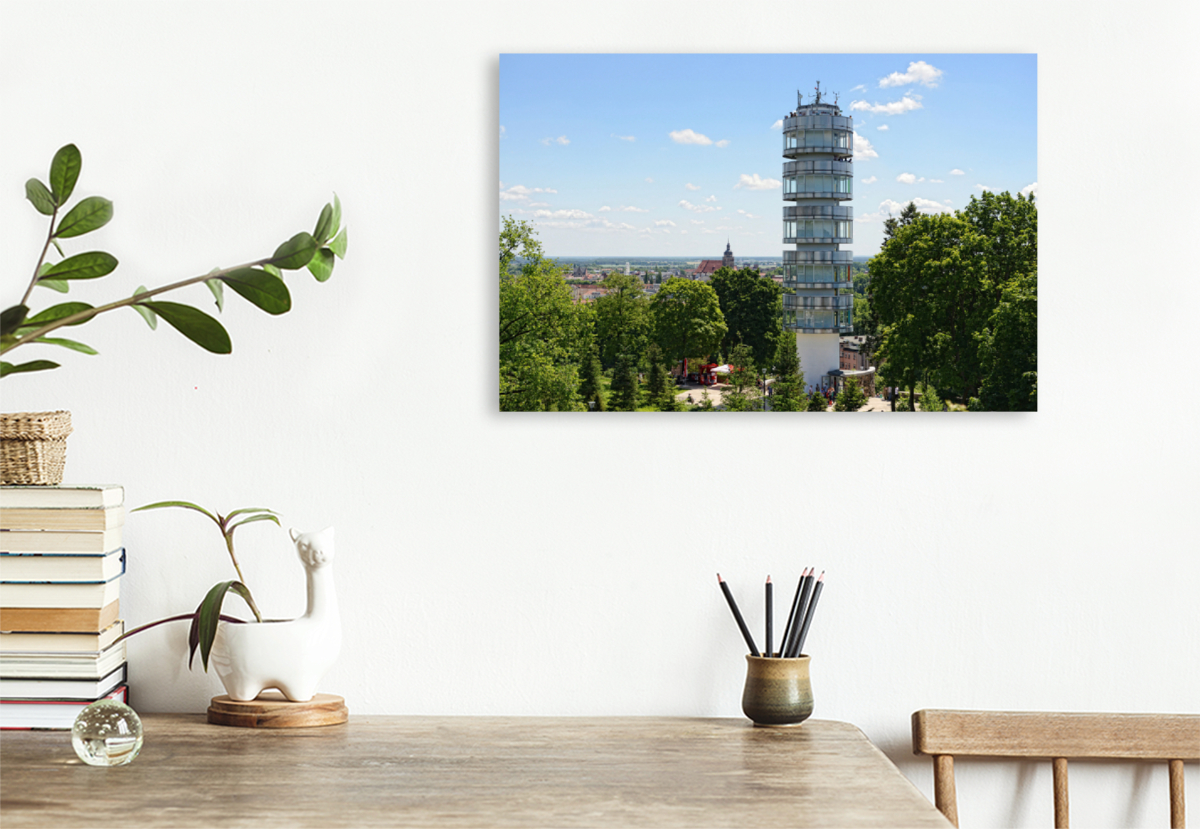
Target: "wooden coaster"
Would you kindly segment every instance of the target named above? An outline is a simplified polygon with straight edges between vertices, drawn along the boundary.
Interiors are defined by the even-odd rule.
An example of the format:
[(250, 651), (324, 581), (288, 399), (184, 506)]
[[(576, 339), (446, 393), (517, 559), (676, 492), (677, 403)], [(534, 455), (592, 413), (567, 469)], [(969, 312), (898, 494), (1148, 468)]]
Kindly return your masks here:
[(207, 712), (207, 723), (230, 726), (253, 728), (294, 728), (333, 725), (348, 722), (348, 710), (342, 697), (329, 694), (316, 694), (309, 702), (291, 702), (278, 691), (264, 691), (254, 701), (235, 701), (227, 695), (221, 695), (213, 698)]

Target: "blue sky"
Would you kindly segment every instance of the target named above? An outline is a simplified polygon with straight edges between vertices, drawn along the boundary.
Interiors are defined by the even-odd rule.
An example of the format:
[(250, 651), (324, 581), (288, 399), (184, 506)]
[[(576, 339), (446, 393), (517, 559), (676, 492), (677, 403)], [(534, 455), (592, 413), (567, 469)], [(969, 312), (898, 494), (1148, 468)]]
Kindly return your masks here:
[(854, 255), (869, 256), (879, 252), (883, 218), (913, 200), (925, 212), (960, 209), (982, 191), (1037, 192), (1037, 58), (1034, 54), (704, 55), (505, 54), (500, 57), (499, 108), (499, 213), (533, 222), (549, 256), (670, 256), (719, 257), (728, 239), (736, 256), (782, 257), (782, 135), (779, 121), (796, 106), (797, 89), (808, 103), (819, 80), (824, 101), (837, 93), (843, 113), (855, 117)]

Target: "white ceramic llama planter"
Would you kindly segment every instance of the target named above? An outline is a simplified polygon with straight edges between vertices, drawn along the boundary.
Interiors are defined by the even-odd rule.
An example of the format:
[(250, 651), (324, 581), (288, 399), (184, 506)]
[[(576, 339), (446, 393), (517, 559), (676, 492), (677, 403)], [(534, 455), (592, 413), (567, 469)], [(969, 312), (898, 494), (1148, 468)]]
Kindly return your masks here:
[(277, 688), (290, 701), (304, 702), (312, 699), (323, 676), (336, 660), (341, 644), (340, 620), (332, 573), (334, 550), (334, 529), (330, 527), (319, 532), (300, 534), (293, 529), (289, 531), (306, 571), (307, 589), (307, 612), (297, 619), (242, 624), (220, 622), (209, 660), (232, 700), (247, 701), (255, 699), (263, 690)]

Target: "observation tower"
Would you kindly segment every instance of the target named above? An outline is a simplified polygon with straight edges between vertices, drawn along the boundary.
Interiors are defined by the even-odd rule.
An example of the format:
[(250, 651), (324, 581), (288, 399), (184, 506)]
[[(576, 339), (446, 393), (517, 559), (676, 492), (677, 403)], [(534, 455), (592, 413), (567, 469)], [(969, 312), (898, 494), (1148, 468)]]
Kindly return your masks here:
[(783, 120), (783, 193), (784, 245), (795, 245), (795, 250), (783, 250), (784, 287), (795, 292), (783, 295), (783, 326), (797, 334), (797, 349), (807, 384), (820, 387), (831, 380), (825, 374), (840, 370), (840, 334), (852, 333), (853, 294), (840, 295), (840, 289), (851, 287), (852, 251), (838, 248), (852, 243), (853, 209), (847, 204), (852, 198), (853, 118), (842, 115), (835, 96), (833, 104), (823, 100), (818, 80), (812, 102), (804, 106), (798, 92), (798, 107)]

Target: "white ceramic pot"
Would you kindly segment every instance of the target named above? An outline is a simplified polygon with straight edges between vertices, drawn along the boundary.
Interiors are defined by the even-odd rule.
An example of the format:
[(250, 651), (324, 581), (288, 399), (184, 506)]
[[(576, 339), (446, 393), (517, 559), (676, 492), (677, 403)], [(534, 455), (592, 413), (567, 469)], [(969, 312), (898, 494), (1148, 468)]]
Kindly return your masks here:
[(290, 700), (300, 702), (312, 699), (323, 676), (336, 660), (341, 644), (340, 620), (332, 575), (333, 531), (331, 527), (316, 533), (300, 534), (290, 531), (307, 574), (308, 607), (304, 616), (292, 620), (242, 624), (221, 622), (209, 659), (230, 698), (241, 701), (251, 701), (264, 690), (276, 688)]

